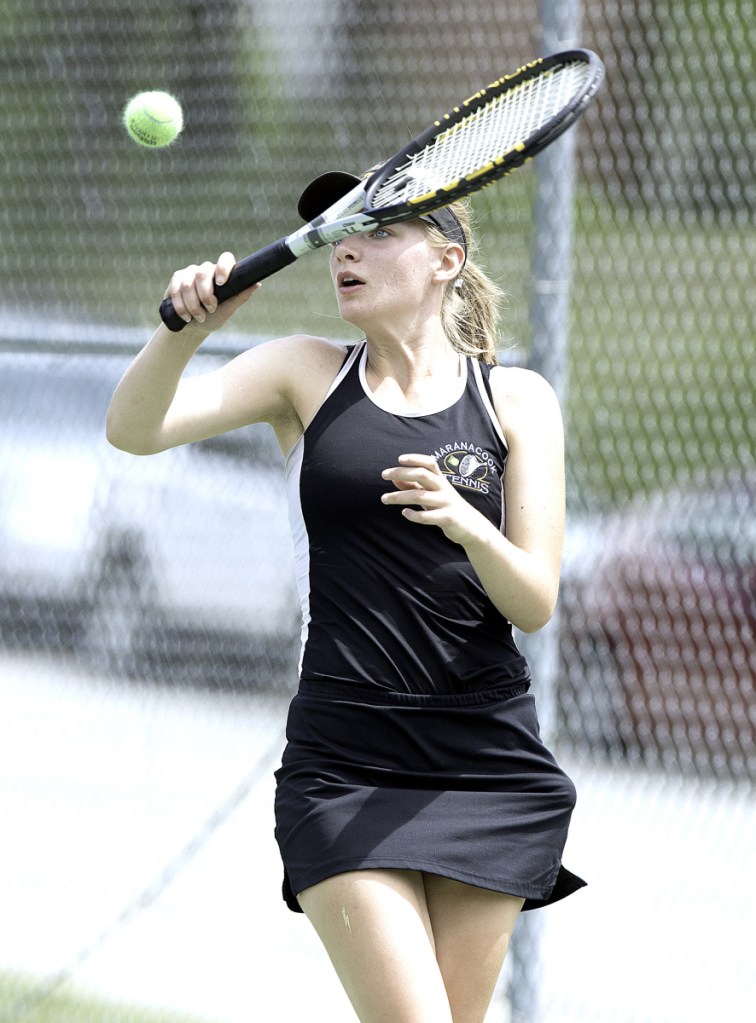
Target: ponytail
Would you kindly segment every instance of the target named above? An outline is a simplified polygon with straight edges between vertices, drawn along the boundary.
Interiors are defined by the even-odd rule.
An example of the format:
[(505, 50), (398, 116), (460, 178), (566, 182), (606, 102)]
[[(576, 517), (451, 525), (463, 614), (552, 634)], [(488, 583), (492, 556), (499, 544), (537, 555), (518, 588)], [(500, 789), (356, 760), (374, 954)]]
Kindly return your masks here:
[[(499, 307), (502, 297), (502, 291), (475, 261), (469, 206), (463, 201), (457, 201), (449, 205), (463, 228), (468, 244), (468, 256), (464, 266), (457, 278), (447, 284), (441, 311), (442, 325), (452, 347), (463, 355), (477, 358), (487, 364), (495, 365), (497, 361)], [(449, 239), (434, 225), (423, 222), (432, 243), (440, 245), (448, 244)]]

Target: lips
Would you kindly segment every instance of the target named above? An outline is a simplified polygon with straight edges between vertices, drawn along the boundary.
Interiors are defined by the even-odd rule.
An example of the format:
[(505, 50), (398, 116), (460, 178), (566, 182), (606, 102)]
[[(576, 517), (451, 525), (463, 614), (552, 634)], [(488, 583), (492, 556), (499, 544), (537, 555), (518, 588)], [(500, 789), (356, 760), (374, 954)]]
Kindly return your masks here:
[(364, 285), (365, 282), (358, 276), (348, 271), (340, 271), (337, 275), (337, 286), (340, 291), (349, 291)]

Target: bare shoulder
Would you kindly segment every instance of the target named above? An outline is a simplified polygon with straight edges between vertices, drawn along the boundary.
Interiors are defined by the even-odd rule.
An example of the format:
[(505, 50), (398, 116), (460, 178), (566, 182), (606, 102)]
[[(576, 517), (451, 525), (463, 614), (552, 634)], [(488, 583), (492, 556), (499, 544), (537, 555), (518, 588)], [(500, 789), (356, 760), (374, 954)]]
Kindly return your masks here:
[(297, 408), (311, 394), (317, 396), (336, 374), (345, 357), (346, 347), (321, 337), (299, 334), (263, 342), (249, 349), (228, 363), (224, 373), (232, 385), (257, 393), (262, 390), (273, 400), (289, 403)]
[(494, 366), (491, 371), (490, 378), (492, 390), (496, 396), (501, 396), (513, 401), (529, 403), (533, 401), (550, 402), (556, 401), (556, 395), (553, 388), (543, 376), (532, 370), (520, 367)]
[(305, 334), (294, 334), (271, 343), (277, 345), (289, 355), (305, 358), (311, 364), (327, 363), (332, 364), (334, 360), (341, 362), (346, 351), (346, 345), (323, 337)]
[(529, 431), (562, 430), (562, 418), (557, 396), (551, 384), (537, 372), (519, 367), (498, 367), (492, 369), (490, 379), (495, 409), (505, 434), (509, 438), (519, 433), (526, 427)]
[(280, 345), (280, 356), (285, 364), (285, 382), (283, 386), (303, 425), (307, 425), (322, 402), (333, 380), (343, 363), (347, 350), (346, 346), (323, 338), (307, 335), (296, 335), (285, 339)]
[(343, 361), (346, 349), (345, 345), (320, 337), (303, 334), (295, 334), (260, 343), (237, 357), (234, 361), (240, 369), (270, 367), (285, 377), (290, 374), (294, 377), (300, 377), (303, 368), (314, 371), (322, 370), (326, 372)]
[(324, 399), (345, 358), (347, 345), (309, 335), (297, 334), (262, 343), (237, 356), (223, 371), (226, 375), (226, 392), (232, 403), (237, 402), (249, 421), (266, 421), (273, 425), (283, 449), (288, 450), (311, 421)]

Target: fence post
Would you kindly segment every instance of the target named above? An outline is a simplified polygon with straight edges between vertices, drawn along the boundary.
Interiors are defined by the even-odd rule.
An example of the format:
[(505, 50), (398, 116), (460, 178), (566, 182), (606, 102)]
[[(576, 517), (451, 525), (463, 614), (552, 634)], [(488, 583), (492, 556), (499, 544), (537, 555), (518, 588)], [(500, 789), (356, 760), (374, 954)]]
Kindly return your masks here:
[[(563, 135), (536, 158), (537, 189), (534, 207), (534, 231), (531, 264), (532, 295), (530, 308), (531, 352), (528, 365), (552, 383), (562, 405), (566, 394), (566, 361), (568, 340), (569, 286), (572, 237), (572, 215), (575, 169), (575, 129)], [(536, 912), (521, 915), (515, 930), (510, 951), (510, 997), (511, 1023), (546, 1023), (540, 998), (542, 917)], [(547, 627), (535, 635), (523, 638), (523, 649), (531, 664), (542, 732), (547, 743), (555, 736), (558, 674), (558, 622), (556, 615)], [(578, 45), (581, 15), (579, 0), (540, 0), (541, 52), (545, 55)]]

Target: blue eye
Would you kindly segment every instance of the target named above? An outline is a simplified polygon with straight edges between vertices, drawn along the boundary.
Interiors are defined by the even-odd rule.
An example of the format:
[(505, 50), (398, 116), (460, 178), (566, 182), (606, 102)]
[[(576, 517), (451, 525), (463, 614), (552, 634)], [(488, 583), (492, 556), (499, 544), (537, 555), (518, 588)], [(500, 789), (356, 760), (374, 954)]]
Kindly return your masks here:
[[(366, 237), (379, 239), (380, 240), (391, 237), (391, 232), (383, 227), (377, 227), (366, 235)], [(333, 250), (338, 246), (343, 239), (339, 239), (330, 243), (330, 248)]]

